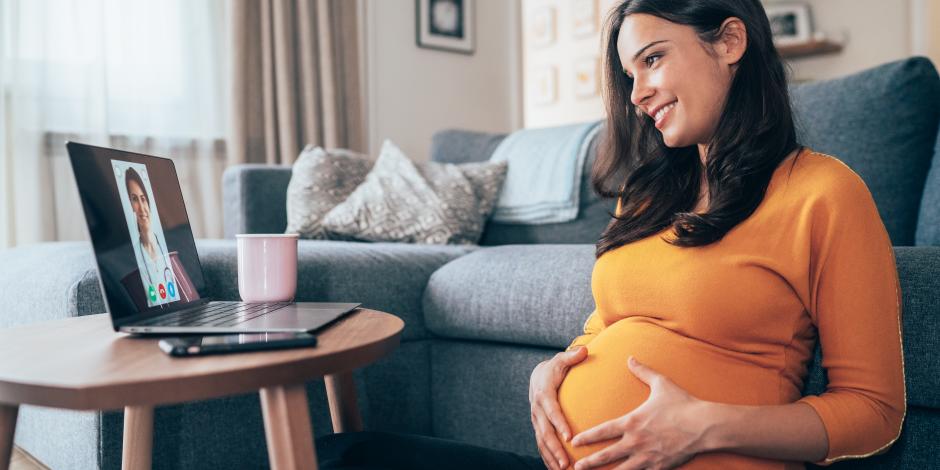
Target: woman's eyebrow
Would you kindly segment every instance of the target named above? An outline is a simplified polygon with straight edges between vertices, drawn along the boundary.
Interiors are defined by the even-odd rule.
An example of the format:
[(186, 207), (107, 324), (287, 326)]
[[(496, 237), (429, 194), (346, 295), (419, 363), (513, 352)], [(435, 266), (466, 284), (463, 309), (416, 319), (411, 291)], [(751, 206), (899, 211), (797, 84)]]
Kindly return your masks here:
[[(630, 62), (635, 62), (638, 57), (645, 51), (651, 47), (658, 44), (662, 43), (669, 42), (668, 40), (657, 40), (649, 43), (636, 52)], [(623, 72), (629, 76), (630, 74), (626, 67), (624, 67)]]
[(636, 52), (632, 58), (631, 62), (637, 61), (636, 60), (644, 51), (653, 46), (660, 43), (668, 42), (668, 40), (658, 40), (650, 43), (646, 45)]

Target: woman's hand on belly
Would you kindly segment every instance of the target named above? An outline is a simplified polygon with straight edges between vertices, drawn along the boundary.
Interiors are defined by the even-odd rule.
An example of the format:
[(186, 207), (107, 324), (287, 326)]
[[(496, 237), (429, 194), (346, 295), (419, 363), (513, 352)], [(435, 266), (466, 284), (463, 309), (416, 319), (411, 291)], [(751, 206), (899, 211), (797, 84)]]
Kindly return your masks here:
[(602, 423), (575, 436), (571, 442), (573, 447), (614, 440), (612, 444), (576, 462), (575, 470), (583, 470), (619, 462), (618, 469), (673, 468), (690, 460), (703, 449), (702, 440), (708, 427), (707, 402), (696, 398), (667, 378), (631, 357), (627, 365), (635, 376), (650, 387), (650, 395), (644, 403), (623, 416)]
[(568, 466), (567, 453), (558, 438), (559, 433), (566, 441), (570, 438), (571, 431), (558, 403), (558, 389), (567, 374), (570, 367), (583, 361), (587, 356), (587, 349), (582, 346), (571, 351), (558, 353), (551, 359), (544, 361), (535, 367), (530, 378), (529, 396), (532, 422), (535, 432), (538, 448), (543, 460), (550, 470), (561, 470)]

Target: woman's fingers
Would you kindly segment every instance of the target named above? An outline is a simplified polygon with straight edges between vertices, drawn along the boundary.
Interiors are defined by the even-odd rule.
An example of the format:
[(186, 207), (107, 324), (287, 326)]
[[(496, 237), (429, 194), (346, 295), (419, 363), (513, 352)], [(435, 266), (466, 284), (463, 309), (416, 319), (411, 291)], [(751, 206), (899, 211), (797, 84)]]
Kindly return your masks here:
[(575, 470), (586, 470), (629, 458), (628, 448), (619, 441), (597, 452), (577, 461), (575, 466)]
[(622, 418), (617, 418), (612, 420), (606, 421), (578, 434), (572, 441), (572, 446), (579, 446), (612, 439), (622, 437), (624, 433), (621, 422)]
[(551, 452), (547, 447), (541, 437), (541, 433), (537, 430), (538, 427), (533, 416), (533, 426), (536, 430), (536, 441), (539, 452), (546, 466), (551, 470), (564, 470), (559, 465), (557, 458)]
[(539, 403), (548, 419), (559, 435), (566, 441), (570, 440), (571, 436), (570, 428), (557, 400), (557, 398), (544, 397)]
[(553, 470), (562, 470), (558, 469), (556, 460), (544, 445), (541, 439), (536, 432), (536, 440), (539, 453), (544, 463), (548, 469)]
[(557, 356), (564, 366), (570, 367), (584, 360), (587, 356), (587, 348), (583, 346), (580, 346), (570, 351), (566, 351), (558, 354)]
[(554, 458), (556, 463), (559, 468), (564, 468), (567, 464), (567, 453), (561, 443), (558, 439), (554, 428), (541, 410), (535, 410), (533, 414), (536, 422), (536, 434), (541, 440), (543, 444)]

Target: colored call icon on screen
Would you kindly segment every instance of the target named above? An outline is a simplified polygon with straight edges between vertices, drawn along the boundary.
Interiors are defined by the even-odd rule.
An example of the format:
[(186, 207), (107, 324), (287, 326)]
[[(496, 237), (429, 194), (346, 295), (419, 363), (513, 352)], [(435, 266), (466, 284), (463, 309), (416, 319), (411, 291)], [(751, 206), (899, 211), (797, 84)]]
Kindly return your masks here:
[(161, 283), (158, 288), (159, 290), (160, 297), (161, 299), (165, 299), (167, 295), (167, 292), (165, 286)]
[(151, 303), (157, 300), (157, 296), (156, 291), (153, 285), (148, 286), (148, 295), (150, 299)]

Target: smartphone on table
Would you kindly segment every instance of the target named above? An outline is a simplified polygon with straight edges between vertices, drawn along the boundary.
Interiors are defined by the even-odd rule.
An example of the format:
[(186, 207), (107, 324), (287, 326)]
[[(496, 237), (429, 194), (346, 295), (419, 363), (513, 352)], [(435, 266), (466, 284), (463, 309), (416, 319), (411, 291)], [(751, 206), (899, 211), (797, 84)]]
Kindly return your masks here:
[(172, 356), (181, 357), (226, 353), (267, 350), (317, 346), (317, 337), (308, 333), (284, 332), (282, 333), (260, 333), (216, 335), (167, 338), (159, 340), (159, 346), (163, 351)]

